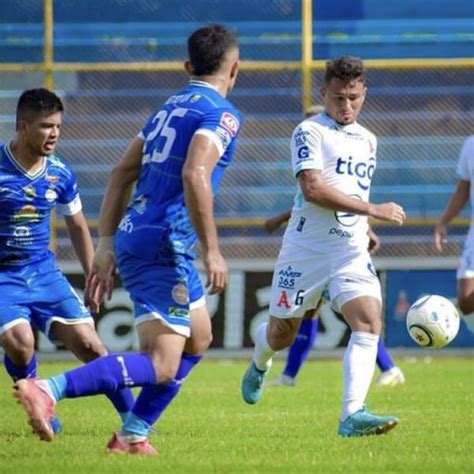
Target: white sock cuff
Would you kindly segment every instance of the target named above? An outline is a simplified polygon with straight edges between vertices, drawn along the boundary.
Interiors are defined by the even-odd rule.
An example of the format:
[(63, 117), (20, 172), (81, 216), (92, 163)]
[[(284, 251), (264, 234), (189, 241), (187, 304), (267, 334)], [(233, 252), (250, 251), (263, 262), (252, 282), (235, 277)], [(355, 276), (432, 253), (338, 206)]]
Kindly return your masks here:
[(267, 335), (267, 331), (268, 323), (266, 322), (259, 325), (256, 331), (255, 336), (255, 349), (253, 359), (256, 366), (259, 370), (265, 370), (270, 367), (271, 363), (271, 358), (274, 353), (268, 342)]
[(370, 343), (368, 344), (373, 343), (378, 344), (378, 343), (380, 336), (375, 334), (359, 331), (355, 331), (351, 333), (351, 337), (350, 338), (355, 342)]

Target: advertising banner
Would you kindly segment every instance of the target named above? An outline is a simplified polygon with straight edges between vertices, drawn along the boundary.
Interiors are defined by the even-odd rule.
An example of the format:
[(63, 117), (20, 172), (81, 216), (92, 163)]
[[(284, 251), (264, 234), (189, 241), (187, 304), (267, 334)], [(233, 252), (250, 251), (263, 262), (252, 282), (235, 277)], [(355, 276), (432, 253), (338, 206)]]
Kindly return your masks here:
[[(268, 317), (272, 275), (272, 266), (267, 262), (261, 261), (266, 264), (242, 265), (229, 271), (229, 284), (224, 294), (207, 297), (207, 305), (212, 319), (213, 333), (212, 348), (239, 349), (253, 347), (253, 335), (258, 325)], [(385, 301), (384, 310), (385, 326), (384, 335), (387, 347), (416, 347), (406, 331), (405, 318), (409, 305), (422, 295), (428, 293), (438, 294), (451, 298), (455, 304), (456, 287), (455, 272), (451, 270), (430, 270), (410, 271), (388, 270), (379, 273), (385, 289)], [(106, 347), (111, 351), (120, 351), (137, 350), (138, 343), (133, 326), (133, 308), (128, 295), (118, 277), (112, 299), (104, 304), (99, 314), (95, 317), (97, 330)], [(350, 336), (348, 326), (326, 304), (322, 308), (320, 315), (320, 323), (315, 349), (332, 349), (345, 346)], [(474, 335), (462, 321), (460, 332), (449, 347), (474, 347)], [(70, 269), (64, 272), (81, 296), (84, 285), (83, 274), (77, 269)], [(57, 349), (41, 334), (38, 340), (38, 350), (43, 351), (53, 351)]]
[[(450, 299), (456, 306), (457, 302), (456, 295), (456, 270), (388, 270), (385, 276), (386, 285), (385, 304), (385, 342), (388, 347), (417, 347), (416, 343), (411, 339), (406, 329), (406, 315), (409, 307), (420, 297), (427, 294), (437, 294)], [(461, 323), (459, 332), (455, 340), (451, 342), (449, 347), (474, 347), (474, 327), (468, 327), (465, 320), (461, 317)]]

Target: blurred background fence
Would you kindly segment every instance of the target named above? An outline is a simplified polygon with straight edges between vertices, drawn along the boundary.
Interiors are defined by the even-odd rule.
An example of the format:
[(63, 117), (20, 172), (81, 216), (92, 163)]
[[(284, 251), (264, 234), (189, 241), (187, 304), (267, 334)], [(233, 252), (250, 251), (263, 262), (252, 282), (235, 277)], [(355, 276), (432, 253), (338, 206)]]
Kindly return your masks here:
[[(186, 56), (186, 38), (194, 28), (216, 21), (235, 29), (240, 39), (242, 64), (238, 85), (230, 98), (243, 114), (244, 123), (235, 163), (228, 170), (215, 205), (225, 256), (240, 259), (275, 257), (280, 245), (281, 235), (267, 236), (262, 229), (264, 219), (291, 207), (296, 184), (290, 170), (289, 139), (305, 108), (318, 100), (325, 60), (345, 54), (357, 55), (367, 61), (369, 95), (360, 121), (379, 137), (377, 172), (373, 179), (372, 201), (396, 201), (405, 207), (409, 220), (403, 228), (374, 223), (382, 241), (382, 257), (408, 257), (433, 256), (431, 231), (455, 186), (455, 169), (461, 146), (468, 135), (474, 133), (474, 85), (473, 81), (474, 7), (472, 0), (441, 1), (433, 0), (382, 2), (375, 0), (69, 0), (1, 0), (0, 27), (0, 141), (7, 141), (14, 132), (15, 102), (23, 89), (45, 85), (56, 90), (65, 102), (66, 114), (58, 153), (72, 164), (77, 173), (86, 213), (94, 231), (108, 173), (147, 118), (174, 91), (187, 83), (182, 64)], [(468, 209), (455, 221), (446, 255), (457, 255), (469, 222)], [(55, 243), (61, 261), (74, 258), (60, 218), (55, 224)]]

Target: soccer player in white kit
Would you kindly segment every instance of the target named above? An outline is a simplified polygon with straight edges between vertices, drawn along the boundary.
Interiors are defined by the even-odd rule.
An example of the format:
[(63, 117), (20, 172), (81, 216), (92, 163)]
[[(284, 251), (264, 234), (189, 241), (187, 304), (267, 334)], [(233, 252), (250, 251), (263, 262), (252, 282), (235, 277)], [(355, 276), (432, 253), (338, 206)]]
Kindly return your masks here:
[(474, 319), (474, 301), (474, 190), (471, 184), (474, 179), (474, 135), (470, 135), (465, 142), (462, 148), (459, 159), (457, 169), (457, 173), (458, 179), (456, 188), (442, 214), (439, 222), (435, 229), (434, 235), (435, 247), (441, 253), (443, 244), (447, 242), (447, 231), (448, 225), (453, 218), (458, 215), (470, 198), (471, 206), (471, 222), (469, 231), (464, 246), (458, 267), (457, 274), (458, 285), (457, 294), (459, 307), (465, 316), (467, 314), (470, 319)]
[(361, 59), (347, 56), (327, 62), (324, 83), (320, 90), (325, 112), (302, 122), (294, 130), (291, 141), (292, 168), (299, 185), (291, 215), (273, 276), (269, 321), (260, 325), (256, 332), (254, 356), (242, 381), (242, 396), (247, 403), (254, 404), (261, 398), (265, 378), (269, 371), (273, 354), (291, 345), (297, 332), (304, 312), (315, 307), (326, 284), (335, 309), (342, 313), (352, 332), (344, 357), (344, 383), (343, 404), (338, 433), (342, 436), (356, 436), (385, 433), (399, 423), (396, 417), (374, 415), (366, 410), (364, 403), (375, 368), (377, 346), (382, 325), (381, 314), (381, 289), (368, 250), (368, 216), (402, 225), (405, 219), (403, 208), (394, 202), (375, 204), (369, 202), (370, 185), (376, 165), (376, 137), (356, 122), (366, 96), (365, 71)]

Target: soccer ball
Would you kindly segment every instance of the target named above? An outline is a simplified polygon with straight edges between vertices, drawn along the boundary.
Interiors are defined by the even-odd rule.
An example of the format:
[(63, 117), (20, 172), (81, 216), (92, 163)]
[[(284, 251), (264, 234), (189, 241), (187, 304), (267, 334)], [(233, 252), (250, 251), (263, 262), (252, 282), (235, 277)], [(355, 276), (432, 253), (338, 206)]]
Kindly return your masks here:
[(455, 306), (447, 299), (438, 295), (425, 295), (413, 303), (407, 313), (406, 324), (409, 334), (414, 341), (421, 346), (434, 349), (443, 347), (450, 343), (456, 336), (459, 330), (460, 322), (460, 316)]

